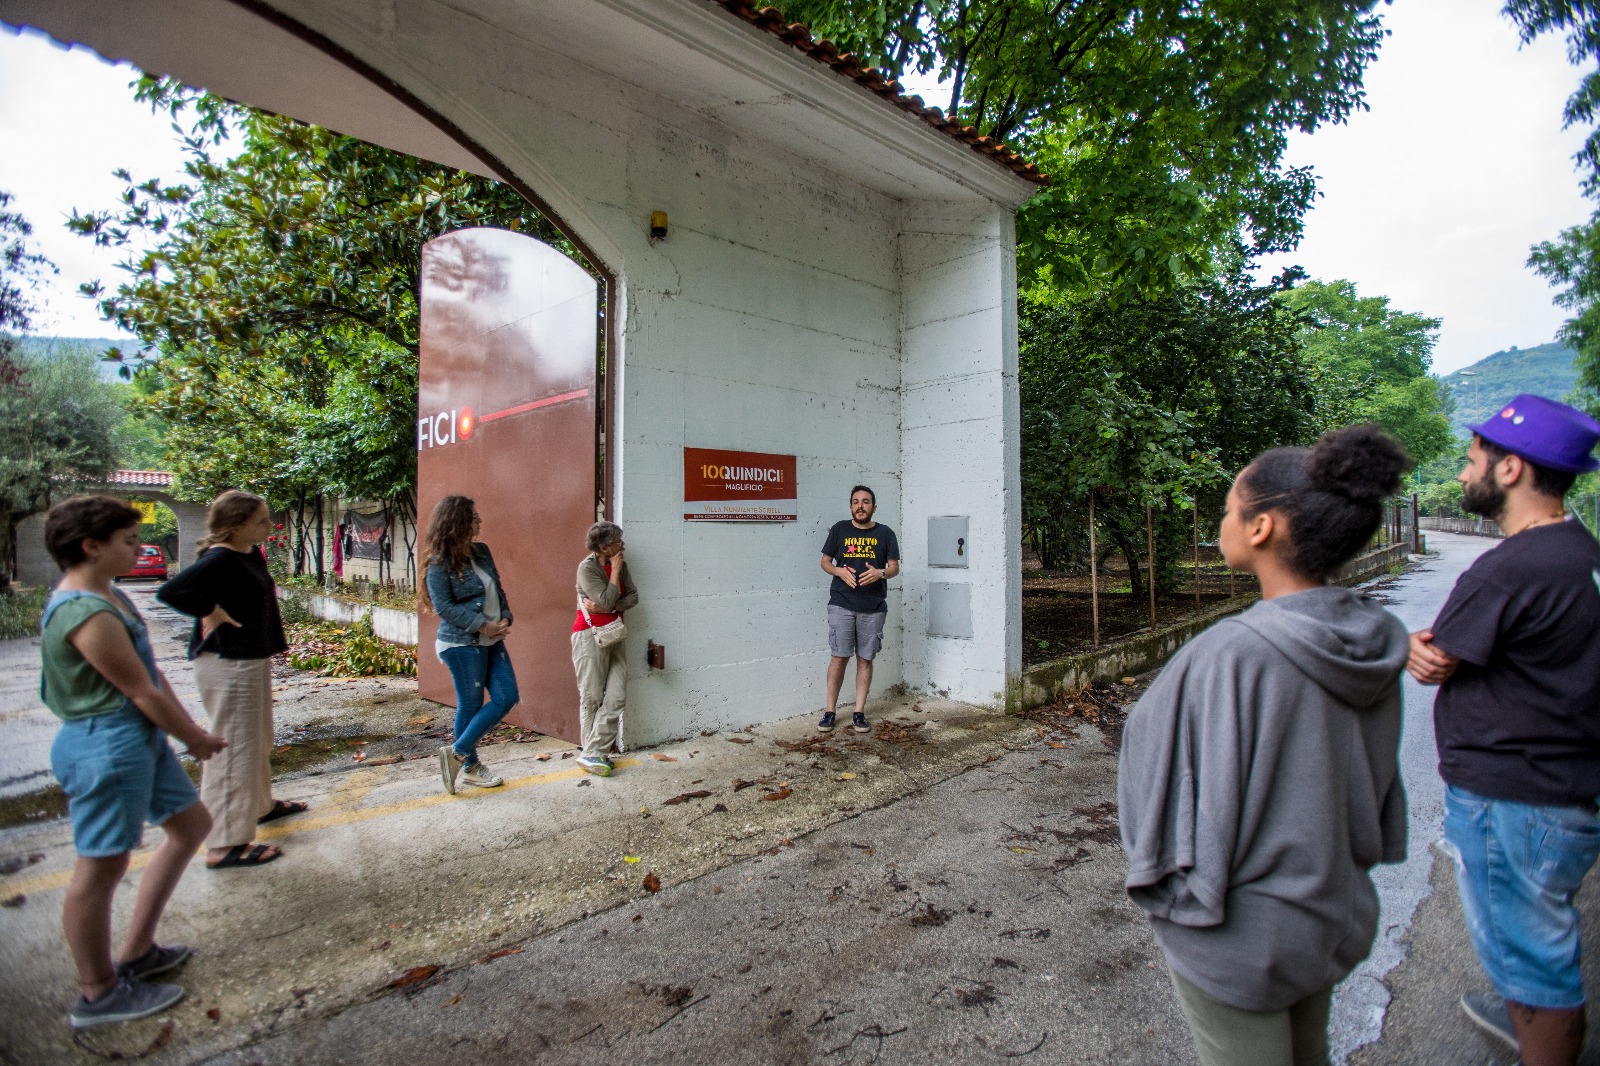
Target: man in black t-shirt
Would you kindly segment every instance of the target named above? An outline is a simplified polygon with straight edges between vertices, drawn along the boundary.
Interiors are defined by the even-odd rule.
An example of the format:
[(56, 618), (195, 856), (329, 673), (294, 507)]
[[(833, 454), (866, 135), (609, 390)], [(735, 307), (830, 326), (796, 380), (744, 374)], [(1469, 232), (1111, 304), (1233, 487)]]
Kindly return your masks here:
[(881, 647), (887, 608), (887, 581), (899, 573), (899, 548), (893, 529), (873, 521), (876, 505), (873, 490), (860, 484), (850, 491), (851, 518), (833, 525), (822, 548), (821, 569), (832, 576), (828, 609), (830, 660), (827, 677), (827, 701), (818, 729), (828, 733), (835, 728), (836, 705), (850, 657), (857, 658), (853, 728), (857, 733), (870, 730), (864, 711), (872, 676), (873, 658)]
[(1420, 683), (1441, 685), (1433, 713), (1441, 775), (1446, 783), (1445, 843), (1455, 854), (1463, 907), (1473, 948), (1500, 996), (1464, 995), (1460, 1005), (1475, 1023), (1520, 1051), (1526, 1062), (1576, 1063), (1585, 1029), (1575, 894), (1600, 850), (1600, 545), (1579, 521), (1564, 516), (1563, 499), (1578, 473), (1600, 468), (1590, 453), (1600, 438), (1600, 424), (1573, 408), (1537, 396), (1520, 395), (1477, 427), (1461, 480), (1464, 508), (1496, 520), (1507, 536), (1463, 573), (1431, 629), (1413, 634), (1408, 669)]

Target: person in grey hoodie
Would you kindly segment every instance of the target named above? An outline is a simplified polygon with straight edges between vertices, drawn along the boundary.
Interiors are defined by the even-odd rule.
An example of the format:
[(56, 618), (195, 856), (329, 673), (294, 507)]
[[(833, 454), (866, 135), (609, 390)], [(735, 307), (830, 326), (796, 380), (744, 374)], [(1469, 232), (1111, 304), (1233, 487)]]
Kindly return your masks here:
[(1129, 863), (1125, 889), (1151, 922), (1204, 1066), (1325, 1066), (1331, 989), (1368, 955), (1376, 930), (1379, 902), (1368, 872), (1375, 863), (1403, 861), (1406, 848), (1406, 801), (1396, 758), (1401, 734), (1401, 675), (1410, 645), (1405, 627), (1371, 598), (1327, 581), (1368, 542), (1380, 523), (1382, 498), (1396, 491), (1410, 460), (1400, 445), (1371, 425), (1326, 433), (1313, 448), (1276, 448), (1257, 457), (1233, 482), (1219, 535), (1226, 564), (1261, 579), (1262, 601), (1208, 629), (1179, 650), (1130, 714), (1125, 727), (1118, 782), (1121, 835)]

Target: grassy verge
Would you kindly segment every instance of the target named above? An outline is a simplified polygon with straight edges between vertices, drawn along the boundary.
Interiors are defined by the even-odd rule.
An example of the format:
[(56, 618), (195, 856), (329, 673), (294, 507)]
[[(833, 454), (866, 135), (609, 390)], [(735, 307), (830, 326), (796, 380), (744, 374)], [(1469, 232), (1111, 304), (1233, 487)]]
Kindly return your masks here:
[(30, 589), (14, 587), (0, 596), (0, 641), (35, 636), (39, 633), (40, 618), (49, 593), (47, 588)]

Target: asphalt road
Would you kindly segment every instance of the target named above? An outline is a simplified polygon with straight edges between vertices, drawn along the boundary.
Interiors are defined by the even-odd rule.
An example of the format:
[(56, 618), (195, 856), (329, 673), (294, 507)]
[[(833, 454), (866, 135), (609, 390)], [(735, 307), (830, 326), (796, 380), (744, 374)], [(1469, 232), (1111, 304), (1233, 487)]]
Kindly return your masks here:
[[(1195, 1059), (1149, 929), (1124, 896), (1114, 813), (1115, 748), (1096, 728), (1081, 725), (1073, 736), (1045, 736), (986, 765), (759, 855), (484, 957), (472, 965), (420, 978), (365, 1003), (305, 1022), (212, 1061), (231, 1063), (386, 1063), (398, 1061), (705, 1063), (959, 1063), (1012, 1060), (1087, 1063), (1189, 1063)], [(1442, 802), (1432, 745), (1431, 694), (1408, 683), (1403, 765), (1411, 798), (1411, 858), (1377, 873), (1383, 902), (1382, 932), (1371, 959), (1338, 990), (1332, 1027), (1337, 1056), (1360, 1064), (1489, 1062), (1489, 1051), (1454, 1009), (1460, 991), (1487, 988), (1464, 937), (1448, 864), (1433, 862)], [(1377, 588), (1410, 629), (1430, 622), (1460, 571), (1493, 541), (1431, 534), (1436, 557)]]

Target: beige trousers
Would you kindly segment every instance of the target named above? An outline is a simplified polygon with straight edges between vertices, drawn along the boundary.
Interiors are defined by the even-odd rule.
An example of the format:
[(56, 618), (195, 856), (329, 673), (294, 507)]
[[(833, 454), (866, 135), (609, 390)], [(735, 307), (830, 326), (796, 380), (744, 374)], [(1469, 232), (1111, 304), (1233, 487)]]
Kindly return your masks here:
[(274, 740), (270, 659), (225, 659), (214, 653), (202, 653), (195, 661), (195, 676), (212, 731), (227, 740), (227, 747), (202, 764), (201, 796), (213, 819), (213, 827), (204, 844), (209, 848), (225, 848), (254, 841), (257, 821), (272, 808), (270, 756)]
[(593, 758), (607, 757), (617, 739), (620, 719), (624, 707), (626, 683), (625, 640), (605, 648), (597, 646), (591, 630), (585, 629), (572, 633), (572, 653), (580, 699), (580, 725), (583, 755)]

